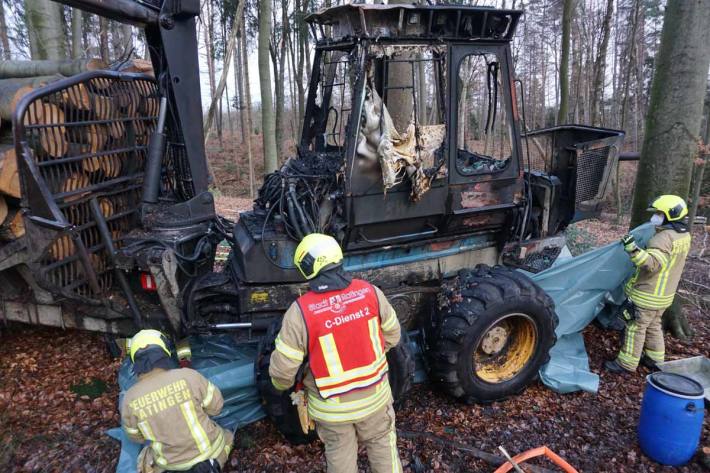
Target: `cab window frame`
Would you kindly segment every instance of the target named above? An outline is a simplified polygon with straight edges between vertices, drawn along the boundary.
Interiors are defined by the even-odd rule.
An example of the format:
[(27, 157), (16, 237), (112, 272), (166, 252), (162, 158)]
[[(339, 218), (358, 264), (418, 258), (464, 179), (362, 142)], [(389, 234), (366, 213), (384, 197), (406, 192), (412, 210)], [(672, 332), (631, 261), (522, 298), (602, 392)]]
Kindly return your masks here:
[(465, 59), (471, 55), (481, 55), (485, 54), (497, 56), (499, 63), (498, 77), (501, 83), (498, 90), (499, 99), (505, 110), (510, 144), (511, 156), (506, 166), (496, 170), (473, 173), (464, 172), (458, 167), (457, 160), (459, 151), (458, 142), (458, 134), (460, 125), (458, 117), (459, 111), (458, 103), (460, 92), (457, 87), (452, 87), (449, 109), (451, 138), (449, 152), (449, 169), (450, 183), (454, 184), (514, 178), (518, 177), (520, 170), (519, 127), (517, 111), (514, 107), (513, 101), (515, 97), (514, 84), (510, 73), (512, 60), (509, 53), (503, 44), (489, 43), (478, 43), (474, 45), (470, 44), (452, 44), (451, 49), (451, 67), (449, 71), (449, 80), (451, 84), (457, 84), (460, 69)]

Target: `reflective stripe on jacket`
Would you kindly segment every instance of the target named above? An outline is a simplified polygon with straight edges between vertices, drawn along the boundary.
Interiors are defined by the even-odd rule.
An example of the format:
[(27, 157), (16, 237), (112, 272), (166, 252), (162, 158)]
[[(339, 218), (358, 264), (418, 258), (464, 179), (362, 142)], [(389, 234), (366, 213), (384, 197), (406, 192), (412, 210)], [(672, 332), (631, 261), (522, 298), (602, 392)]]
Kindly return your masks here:
[(631, 256), (631, 260), (637, 268), (625, 286), (625, 291), (630, 300), (639, 307), (655, 310), (667, 308), (672, 304), (691, 244), (691, 237), (689, 233), (679, 233), (672, 229), (658, 227), (657, 232), (651, 239), (646, 250), (642, 249), (634, 252)]
[(168, 370), (156, 369), (139, 378), (138, 382), (127, 391), (121, 406), (122, 425), (127, 435), (133, 440), (140, 443), (148, 443), (152, 451), (152, 455), (159, 468), (163, 470), (186, 470), (203, 461), (216, 458), (231, 448), (233, 437), (231, 432), (224, 430), (208, 417), (220, 413), (223, 405), (223, 398), (218, 388), (196, 371), (188, 368)]
[(346, 289), (324, 293), (308, 292), (297, 300), (307, 328), (309, 363), (317, 387), (321, 396), (326, 399), (330, 397), (373, 385), (380, 381), (386, 373), (388, 368), (384, 350), (384, 341), (380, 326), (379, 305), (373, 286), (362, 280), (354, 279)]
[[(307, 394), (309, 416), (317, 421), (335, 423), (354, 422), (363, 418), (392, 401), (391, 393), (386, 374), (382, 376), (381, 381), (374, 384), (339, 395), (333, 395), (327, 399), (322, 396), (316, 384), (310, 364), (307, 364), (303, 381)], [(275, 349), (271, 356), (269, 372), (274, 386), (279, 390), (285, 390), (293, 386), (297, 372), (306, 359), (310, 362), (308, 331), (298, 303), (294, 302), (284, 314), (281, 329), (276, 339)], [(379, 310), (379, 322), (385, 353), (400, 341), (401, 329), (394, 310), (380, 289), (372, 285)], [(359, 345), (348, 346), (343, 352), (356, 351), (362, 349)], [(369, 336), (364, 343), (372, 349), (373, 344)], [(368, 324), (368, 334), (371, 332)]]

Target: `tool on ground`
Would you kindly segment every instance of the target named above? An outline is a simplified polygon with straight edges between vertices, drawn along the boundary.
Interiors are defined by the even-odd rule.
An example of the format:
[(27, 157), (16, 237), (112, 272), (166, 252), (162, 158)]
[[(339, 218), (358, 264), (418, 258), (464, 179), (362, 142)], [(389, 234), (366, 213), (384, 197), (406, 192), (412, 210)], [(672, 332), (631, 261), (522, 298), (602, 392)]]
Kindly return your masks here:
[(566, 473), (579, 473), (575, 468), (546, 446), (542, 446), (524, 452), (513, 457), (512, 460), (514, 463), (507, 462), (496, 469), (494, 473), (505, 473), (514, 468), (516, 463), (519, 464), (535, 457), (544, 456), (550, 460), (559, 467)]
[(518, 473), (525, 473), (520, 467), (511, 457), (505, 448), (502, 445), (498, 447), (499, 451), (501, 451), (508, 461), (513, 467), (516, 471)]

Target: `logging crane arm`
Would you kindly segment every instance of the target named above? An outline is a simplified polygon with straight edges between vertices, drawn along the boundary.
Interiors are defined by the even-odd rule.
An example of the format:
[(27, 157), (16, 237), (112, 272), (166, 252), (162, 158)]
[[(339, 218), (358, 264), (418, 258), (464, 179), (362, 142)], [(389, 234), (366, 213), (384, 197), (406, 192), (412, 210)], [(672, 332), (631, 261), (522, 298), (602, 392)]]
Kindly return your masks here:
[[(195, 17), (200, 13), (200, 0), (133, 1), (129, 0), (56, 0), (60, 3), (144, 29), (156, 81), (151, 81), (145, 76), (100, 70), (64, 79), (28, 93), (19, 101), (13, 119), (14, 141), (22, 192), (18, 199), (26, 234), (22, 239), (0, 246), (0, 281), (19, 289), (9, 292), (11, 299), (25, 298), (24, 285), (29, 286), (37, 303), (81, 302), (63, 313), (44, 305), (44, 323), (111, 332), (131, 332), (131, 326), (162, 325), (169, 330), (178, 330), (181, 324), (178, 300), (182, 289), (195, 276), (211, 268), (217, 243), (230, 233), (215, 211), (213, 198), (208, 189), (210, 179), (204, 146), (203, 123)], [(134, 282), (126, 279), (137, 271), (150, 280), (155, 294), (142, 301)], [(0, 312), (13, 315), (16, 320), (30, 321), (33, 311), (13, 302), (0, 308)], [(66, 312), (81, 312), (82, 304), (103, 306), (103, 310), (94, 309), (67, 319)], [(116, 282), (120, 297), (105, 297)], [(133, 324), (122, 322), (127, 312), (133, 316)]]
[(155, 76), (159, 83), (161, 95), (168, 99), (168, 127), (174, 130), (179, 130), (184, 144), (195, 194), (200, 194), (208, 189), (209, 175), (204, 145), (202, 105), (201, 101), (198, 54), (195, 17), (200, 15), (200, 0), (164, 0), (160, 6), (160, 0), (113, 0), (109, 2), (102, 0), (54, 0), (60, 3), (124, 23), (132, 24), (144, 29)]

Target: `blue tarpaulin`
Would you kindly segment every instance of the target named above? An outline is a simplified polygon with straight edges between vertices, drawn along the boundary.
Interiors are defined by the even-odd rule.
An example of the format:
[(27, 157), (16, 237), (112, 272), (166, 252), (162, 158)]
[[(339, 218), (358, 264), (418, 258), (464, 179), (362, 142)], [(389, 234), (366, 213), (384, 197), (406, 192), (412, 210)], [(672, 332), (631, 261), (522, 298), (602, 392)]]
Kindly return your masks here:
[[(566, 393), (581, 390), (597, 392), (600, 377), (589, 371), (588, 359), (581, 331), (598, 316), (606, 304), (619, 304), (623, 299), (622, 285), (634, 268), (620, 243), (613, 243), (576, 257), (559, 258), (550, 269), (529, 276), (552, 297), (559, 320), (556, 345), (552, 348), (550, 362), (541, 369), (540, 375), (544, 384), (557, 392)], [(238, 344), (228, 335), (190, 338), (192, 353), (192, 367), (198, 370), (221, 390), (225, 400), (223, 412), (215, 419), (221, 426), (233, 430), (265, 417), (255, 383), (254, 362), (257, 347), (253, 344)], [(116, 427), (107, 433), (122, 442), (121, 454), (116, 473), (136, 473), (136, 458), (142, 447), (126, 438), (121, 429)], [(125, 360), (119, 371), (120, 401), (126, 390), (136, 382), (129, 361)], [(653, 234), (653, 225), (645, 224), (632, 231), (642, 247)], [(419, 337), (411, 333), (411, 343), (420, 362), (422, 349), (415, 342)], [(425, 381), (425, 373), (418, 362), (416, 382)]]
[[(631, 274), (633, 266), (620, 243), (616, 242), (578, 256), (558, 260), (552, 267), (547, 270), (531, 276), (554, 300), (559, 322), (556, 332), (558, 339), (556, 345), (552, 349), (550, 362), (541, 369), (541, 379), (545, 385), (558, 392), (566, 393), (581, 390), (597, 393), (599, 381), (598, 375), (589, 371), (589, 363), (581, 331), (597, 317), (607, 303), (617, 304), (623, 301), (623, 283)], [(639, 245), (644, 246), (653, 234), (655, 228), (650, 224), (645, 224), (632, 231)]]

